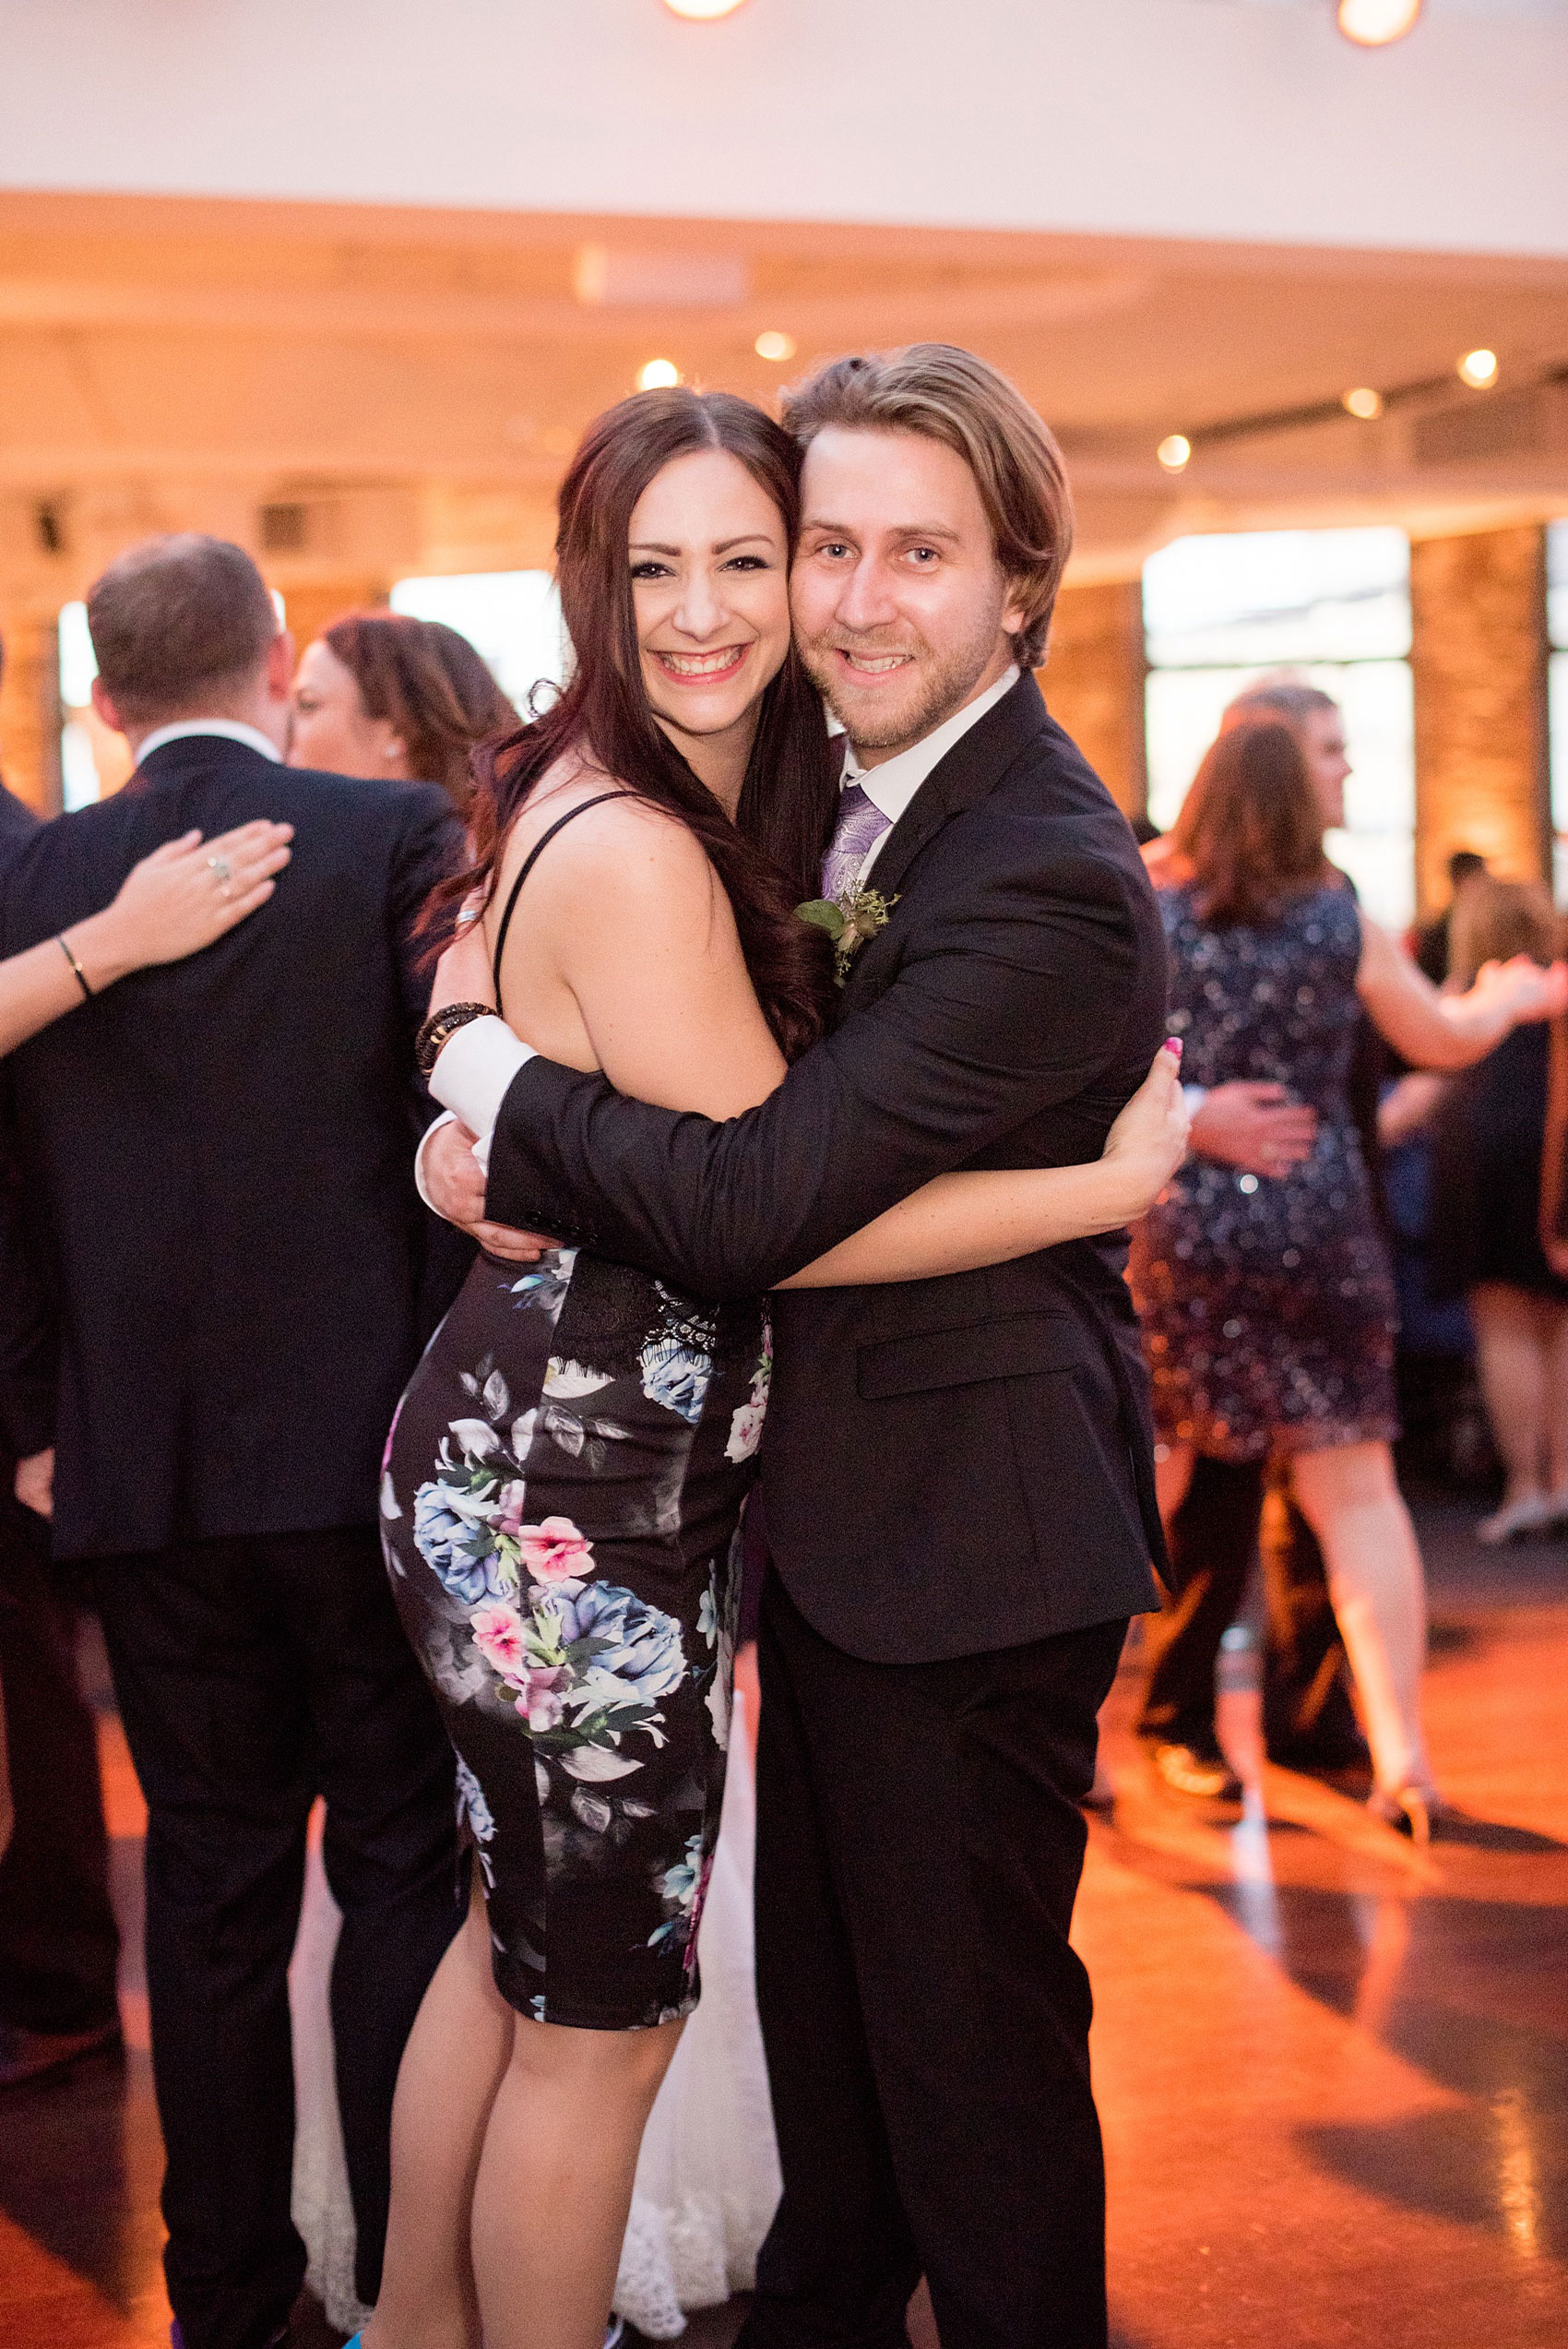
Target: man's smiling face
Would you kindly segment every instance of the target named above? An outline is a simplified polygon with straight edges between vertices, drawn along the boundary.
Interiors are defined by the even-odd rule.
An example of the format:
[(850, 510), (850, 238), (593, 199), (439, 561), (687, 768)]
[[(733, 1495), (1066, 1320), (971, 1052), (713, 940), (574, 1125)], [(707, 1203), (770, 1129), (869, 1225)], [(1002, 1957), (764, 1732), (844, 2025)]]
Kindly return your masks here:
[(801, 656), (865, 765), (877, 765), (921, 740), (1003, 675), (1014, 657), (1010, 636), (1021, 624), (973, 475), (962, 457), (944, 444), (910, 431), (828, 427), (813, 438), (803, 461), (802, 528), (790, 581), (791, 606)]

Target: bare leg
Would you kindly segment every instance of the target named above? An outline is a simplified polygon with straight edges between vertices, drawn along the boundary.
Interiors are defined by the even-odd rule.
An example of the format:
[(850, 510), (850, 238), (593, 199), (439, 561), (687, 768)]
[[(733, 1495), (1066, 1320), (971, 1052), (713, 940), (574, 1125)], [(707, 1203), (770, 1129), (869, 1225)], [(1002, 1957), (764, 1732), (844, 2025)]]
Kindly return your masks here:
[(492, 2109), (473, 2197), (472, 2263), (482, 2318), (483, 2349), (601, 2349), (631, 2199), (637, 2154), (648, 2112), (679, 2039), (680, 2022), (637, 2031), (605, 2032), (556, 2026), (515, 2015), (512, 2057)]
[(1537, 1300), (1545, 1332), (1543, 1350), (1547, 1397), (1547, 1440), (1549, 1491), (1559, 1503), (1568, 1493), (1568, 1306), (1552, 1297)]
[(367, 2349), (480, 2349), (481, 2335), (469, 2248), (474, 2183), (493, 2105), (510, 2060), (516, 2014), (493, 1986), (487, 1921), (476, 1867), (474, 1893), (466, 1925), (452, 1942), (429, 1985), (399, 2068), (392, 2123), (392, 2190), (383, 2285), (375, 2314), (363, 2334)]
[(1388, 1445), (1366, 1443), (1299, 1453), (1292, 1461), (1296, 1499), (1322, 1546), (1332, 1601), (1360, 1695), (1379, 1791), (1390, 1796), (1409, 1786), (1430, 1788), (1431, 1775), (1420, 1723), (1420, 1686), (1426, 1642), (1424, 1573), (1415, 1531), (1398, 1488)]
[(1155, 1469), (1157, 1498), (1162, 1523), (1168, 1530), (1174, 1515), (1186, 1495), (1194, 1473), (1195, 1454), (1192, 1446), (1160, 1444), (1156, 1450)]
[(1537, 1298), (1506, 1283), (1487, 1282), (1469, 1291), (1467, 1301), (1477, 1339), (1479, 1377), (1488, 1414), (1506, 1472), (1505, 1507), (1541, 1496), (1547, 1448), (1547, 1363)]

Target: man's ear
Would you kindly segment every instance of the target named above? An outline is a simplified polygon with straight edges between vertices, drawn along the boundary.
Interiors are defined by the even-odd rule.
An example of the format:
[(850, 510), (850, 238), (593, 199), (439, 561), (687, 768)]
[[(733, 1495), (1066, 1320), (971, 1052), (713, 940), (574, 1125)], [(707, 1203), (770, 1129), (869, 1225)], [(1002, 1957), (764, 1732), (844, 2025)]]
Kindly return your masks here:
[(268, 695), (275, 700), (285, 701), (289, 698), (295, 667), (294, 642), (291, 631), (282, 627), (272, 639), (268, 648), (266, 674)]
[(127, 730), (101, 676), (94, 676), (90, 689), (91, 704), (95, 713), (107, 729), (116, 733), (125, 733)]

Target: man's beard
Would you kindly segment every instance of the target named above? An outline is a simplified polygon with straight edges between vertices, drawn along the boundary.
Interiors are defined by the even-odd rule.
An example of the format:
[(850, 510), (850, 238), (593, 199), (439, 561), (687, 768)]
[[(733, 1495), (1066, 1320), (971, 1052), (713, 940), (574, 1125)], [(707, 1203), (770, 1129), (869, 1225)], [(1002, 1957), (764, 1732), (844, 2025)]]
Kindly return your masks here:
[[(1003, 606), (1002, 599), (978, 622), (972, 638), (940, 654), (921, 639), (884, 642), (855, 638), (850, 645), (832, 635), (799, 643), (803, 666), (858, 749), (897, 750), (923, 739), (968, 700), (995, 654)], [(861, 710), (842, 689), (846, 681), (835, 651), (850, 649), (870, 659), (903, 651), (916, 654), (909, 672), (919, 693), (908, 702), (881, 710)]]

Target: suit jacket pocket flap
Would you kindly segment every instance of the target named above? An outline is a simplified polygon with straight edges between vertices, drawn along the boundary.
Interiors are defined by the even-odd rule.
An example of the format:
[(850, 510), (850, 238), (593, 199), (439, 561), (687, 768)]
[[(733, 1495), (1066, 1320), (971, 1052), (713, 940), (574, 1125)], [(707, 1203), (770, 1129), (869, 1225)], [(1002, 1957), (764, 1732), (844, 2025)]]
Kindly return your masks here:
[(858, 1391), (862, 1398), (873, 1399), (1071, 1369), (1087, 1360), (1085, 1338), (1075, 1321), (1064, 1313), (1020, 1315), (863, 1345), (858, 1350)]

